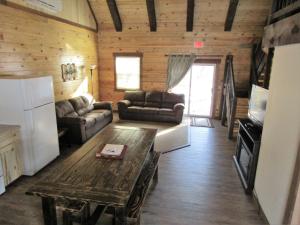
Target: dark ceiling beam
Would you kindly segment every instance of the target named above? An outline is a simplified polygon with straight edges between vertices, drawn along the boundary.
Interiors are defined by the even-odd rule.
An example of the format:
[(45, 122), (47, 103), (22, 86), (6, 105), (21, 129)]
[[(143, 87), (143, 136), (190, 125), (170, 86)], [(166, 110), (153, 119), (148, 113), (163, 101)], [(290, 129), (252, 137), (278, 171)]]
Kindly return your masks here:
[(187, 14), (186, 27), (186, 31), (188, 32), (192, 32), (193, 30), (194, 13), (194, 8), (195, 4), (194, 0), (187, 0)]
[(227, 17), (226, 19), (224, 31), (231, 31), (235, 15), (237, 10), (237, 5), (238, 7), (239, 0), (230, 0), (229, 9), (228, 7)]
[(155, 0), (146, 0), (148, 14), (150, 29), (151, 32), (158, 30), (157, 29), (156, 15), (155, 8)]
[(115, 28), (115, 30), (119, 32), (122, 31), (122, 24), (121, 20), (117, 6), (116, 1), (114, 0), (106, 0), (107, 2), (107, 4), (109, 8), (110, 12)]

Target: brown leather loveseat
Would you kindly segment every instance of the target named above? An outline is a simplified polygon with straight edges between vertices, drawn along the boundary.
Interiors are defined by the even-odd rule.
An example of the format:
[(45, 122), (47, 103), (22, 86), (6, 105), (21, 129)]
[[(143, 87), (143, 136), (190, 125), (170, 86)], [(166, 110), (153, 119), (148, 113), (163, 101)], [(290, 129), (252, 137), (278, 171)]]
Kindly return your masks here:
[(67, 100), (60, 101), (55, 104), (57, 120), (58, 127), (64, 128), (68, 128), (67, 134), (70, 142), (73, 143), (81, 144), (83, 143), (111, 122), (113, 118), (112, 108), (112, 104), (109, 102), (101, 102), (91, 103), (87, 98), (83, 96), (78, 97)]
[(171, 122), (179, 124), (182, 120), (184, 109), (184, 95), (175, 94), (173, 93), (154, 91), (149, 92), (141, 91), (127, 91), (125, 93), (124, 100), (118, 102), (118, 111), (120, 119), (135, 120), (157, 121), (160, 122)]

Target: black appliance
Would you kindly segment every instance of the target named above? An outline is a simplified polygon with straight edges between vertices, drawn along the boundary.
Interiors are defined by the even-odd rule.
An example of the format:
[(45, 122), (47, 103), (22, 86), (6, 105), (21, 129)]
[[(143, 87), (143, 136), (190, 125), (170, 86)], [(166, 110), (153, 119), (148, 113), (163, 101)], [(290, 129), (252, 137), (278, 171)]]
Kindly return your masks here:
[(246, 193), (251, 195), (254, 185), (257, 165), (261, 140), (262, 128), (264, 121), (268, 96), (268, 90), (255, 85), (252, 86), (251, 98), (249, 104), (248, 119), (239, 119), (239, 129), (237, 139), (236, 154), (233, 156), (234, 162)]

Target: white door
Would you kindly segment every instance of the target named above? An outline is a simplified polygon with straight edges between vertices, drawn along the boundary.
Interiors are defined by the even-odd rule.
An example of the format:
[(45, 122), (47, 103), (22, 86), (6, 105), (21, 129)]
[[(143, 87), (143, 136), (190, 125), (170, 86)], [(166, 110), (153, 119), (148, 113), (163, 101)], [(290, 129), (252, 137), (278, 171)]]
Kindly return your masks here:
[(31, 111), (32, 113), (33, 128), (32, 139), (33, 156), (34, 162), (35, 172), (36, 172), (45, 166), (59, 155), (59, 150), (57, 129), (55, 111), (54, 104), (53, 103), (42, 106), (35, 108)]
[(192, 115), (206, 117), (211, 117), (212, 115), (213, 86), (215, 69), (215, 65), (195, 63), (192, 67), (192, 73), (191, 80), (190, 93), (189, 114)]

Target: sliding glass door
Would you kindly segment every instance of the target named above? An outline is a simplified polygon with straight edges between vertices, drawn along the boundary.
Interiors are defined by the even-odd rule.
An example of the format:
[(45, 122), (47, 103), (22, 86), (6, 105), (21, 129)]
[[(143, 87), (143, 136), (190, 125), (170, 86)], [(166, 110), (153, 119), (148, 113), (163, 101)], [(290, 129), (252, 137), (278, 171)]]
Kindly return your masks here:
[(210, 64), (194, 63), (191, 68), (187, 73), (183, 80), (175, 87), (172, 90), (172, 92), (177, 93), (181, 93), (185, 95), (186, 108), (185, 109), (185, 114), (191, 116), (207, 117), (211, 117), (212, 115), (213, 88), (215, 71), (216, 65), (214, 64)]

